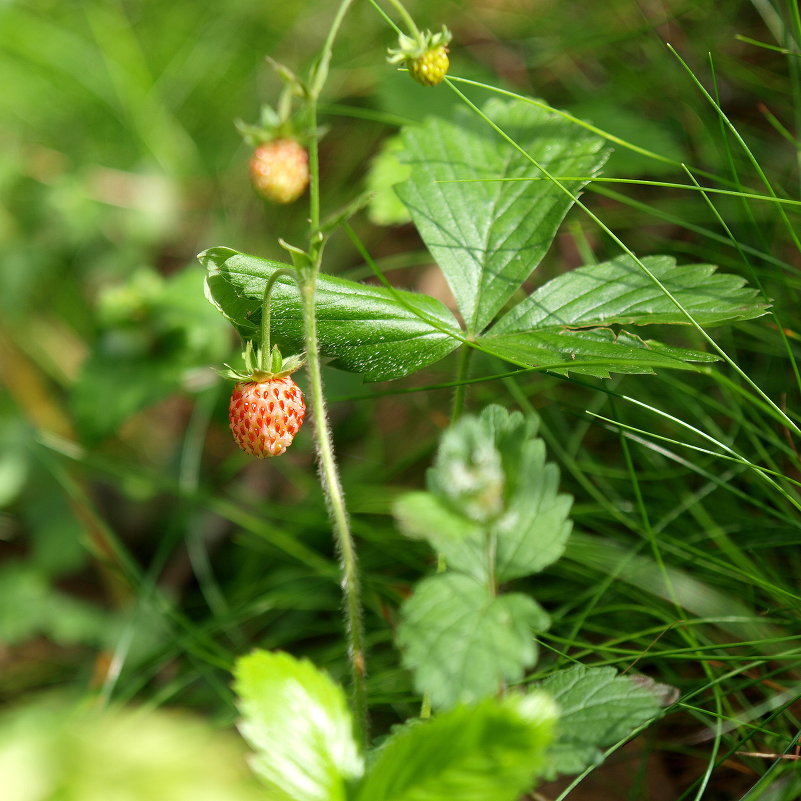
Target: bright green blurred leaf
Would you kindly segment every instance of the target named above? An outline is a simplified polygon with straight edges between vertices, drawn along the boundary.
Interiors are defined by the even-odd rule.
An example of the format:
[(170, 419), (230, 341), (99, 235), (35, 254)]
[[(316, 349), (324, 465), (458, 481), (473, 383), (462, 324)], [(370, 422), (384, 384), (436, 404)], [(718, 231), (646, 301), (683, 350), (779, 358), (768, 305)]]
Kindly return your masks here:
[(480, 581), (486, 581), (488, 574), (485, 528), (466, 519), (429, 492), (414, 492), (402, 495), (393, 506), (393, 513), (403, 534), (412, 539), (423, 539), (442, 555), (449, 568), (468, 574)]
[(240, 743), (229, 733), (216, 730), (204, 721), (162, 711), (136, 712), (127, 710), (104, 714), (62, 707), (40, 705), (5, 714), (0, 721), (0, 771), (3, 801), (154, 801), (162, 799), (176, 801), (265, 801), (264, 793), (247, 770)]
[(446, 276), (470, 333), (480, 333), (534, 270), (550, 246), (564, 216), (585, 183), (599, 171), (610, 152), (601, 138), (557, 116), (524, 102), (503, 102), (496, 99), (487, 103), (482, 111), (551, 174), (580, 178), (564, 183), (564, 189), (545, 179), (534, 164), (471, 111), (459, 107), (452, 120), (430, 119), (419, 127), (407, 128), (403, 135), (405, 159), (412, 169), (410, 180), (396, 188), (428, 248)]
[(10, 505), (18, 496), (24, 485), (31, 469), (30, 438), (30, 429), (15, 417), (15, 409), (4, 399), (0, 404), (0, 508)]
[[(316, 299), (318, 333), (321, 353), (343, 369), (361, 373), (370, 382), (402, 377), (446, 356), (460, 344), (460, 330), (454, 317), (442, 303), (426, 295), (362, 284), (328, 276), (320, 276), (317, 282)], [(266, 280), (275, 271), (288, 265), (241, 254), (226, 248), (212, 248), (198, 257), (208, 270), (207, 297), (240, 332), (246, 339), (256, 336), (261, 315), (260, 306)], [(302, 350), (304, 346), (302, 316), (298, 290), (290, 278), (279, 278), (271, 298), (271, 336), (286, 349)]]
[(437, 716), (432, 720), (411, 723), (392, 736), (382, 747), (356, 797), (356, 801), (509, 801), (515, 801), (530, 788), (544, 765), (544, 757), (557, 715), (556, 707), (546, 695), (536, 693), (528, 696), (512, 696), (501, 700), (489, 699), (474, 707), (459, 707)]
[(239, 726), (242, 735), (256, 752), (251, 761), (252, 768), (268, 787), (268, 798), (277, 801), (343, 801), (346, 797), (346, 782), (361, 775), (363, 768), (343, 690), (307, 660), (298, 660), (287, 654), (257, 651), (238, 660), (235, 672), (235, 689), (239, 696), (239, 708), (243, 718)]
[(537, 649), (534, 634), (545, 630), (549, 624), (548, 617), (534, 600), (523, 594), (495, 595), (488, 586), (468, 576), (455, 573), (447, 573), (427, 578), (417, 585), (413, 594), (401, 607), (402, 620), (398, 628), (398, 642), (403, 654), (404, 664), (414, 672), (415, 686), (422, 693), (428, 693), (433, 706), (449, 708), (461, 703), (469, 703), (496, 693), (504, 683), (518, 681), (523, 677), (524, 669), (536, 661)]
[(400, 137), (396, 136), (386, 139), (377, 155), (372, 159), (366, 178), (367, 189), (372, 194), (368, 209), (369, 220), (377, 225), (395, 225), (410, 222), (410, 216), (405, 206), (401, 201), (392, 187), (408, 179), (410, 170), (408, 165), (401, 163), (397, 155), (403, 148)]
[(575, 774), (601, 759), (598, 748), (613, 745), (656, 716), (661, 705), (658, 697), (629, 678), (618, 675), (616, 670), (610, 667), (590, 668), (579, 665), (553, 673), (538, 686), (552, 697), (560, 707), (560, 718), (555, 741), (549, 751), (547, 774), (550, 779), (559, 773)]

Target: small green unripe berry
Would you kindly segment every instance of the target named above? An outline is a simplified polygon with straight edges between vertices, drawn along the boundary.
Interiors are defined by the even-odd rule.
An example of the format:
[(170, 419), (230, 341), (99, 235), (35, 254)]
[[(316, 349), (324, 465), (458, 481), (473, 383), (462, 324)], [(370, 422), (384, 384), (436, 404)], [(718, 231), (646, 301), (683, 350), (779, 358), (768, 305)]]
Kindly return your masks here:
[(410, 59), (407, 63), (410, 75), (418, 82), (427, 86), (434, 86), (440, 83), (448, 72), (449, 67), (448, 48), (442, 45), (428, 50), (416, 58)]

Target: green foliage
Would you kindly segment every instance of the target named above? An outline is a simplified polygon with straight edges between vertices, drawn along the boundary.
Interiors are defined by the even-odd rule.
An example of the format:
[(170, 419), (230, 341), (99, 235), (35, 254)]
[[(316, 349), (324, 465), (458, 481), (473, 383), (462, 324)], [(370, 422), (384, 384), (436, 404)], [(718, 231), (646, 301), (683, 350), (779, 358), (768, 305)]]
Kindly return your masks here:
[(489, 699), (475, 706), (461, 706), (440, 715), (430, 721), (415, 721), (398, 730), (380, 748), (368, 774), (355, 797), (356, 801), (450, 801), (455, 798), (465, 801), (514, 801), (531, 786), (535, 778), (545, 767), (545, 753), (552, 736), (557, 710), (546, 694), (534, 693), (526, 696), (511, 696), (501, 700)]
[(548, 693), (559, 706), (560, 714), (555, 740), (548, 752), (546, 776), (553, 779), (558, 773), (575, 774), (600, 761), (601, 757), (598, 747), (610, 746), (628, 737), (634, 729), (651, 721), (659, 711), (660, 701), (655, 695), (629, 678), (618, 675), (614, 667), (590, 668), (578, 665), (552, 674), (538, 685), (540, 689)]
[(345, 801), (347, 782), (362, 775), (363, 766), (354, 737), (351, 717), (341, 688), (306, 660), (298, 660), (287, 654), (257, 651), (239, 660), (235, 672), (236, 688), (242, 720), (239, 725), (240, 732), (256, 753), (251, 760), (252, 767), (268, 788), (268, 798), (278, 801)]
[[(9, 561), (0, 567), (0, 641), (11, 647), (38, 635), (45, 635), (54, 642), (64, 645), (74, 645), (80, 643), (99, 644), (104, 641), (109, 625), (108, 617), (95, 607), (56, 590), (49, 585), (45, 576), (31, 565), (14, 561)], [(58, 610), (58, 614), (53, 613), (54, 608)]]
[[(482, 111), (526, 152), (520, 152), (472, 112), (459, 107), (452, 120), (430, 119), (421, 126), (404, 130), (405, 159), (411, 168), (411, 177), (397, 189), (432, 256), (446, 275), (470, 334), (480, 333), (529, 276), (545, 254), (576, 194), (600, 169), (610, 153), (603, 140), (527, 103), (491, 100)], [(546, 179), (531, 159), (553, 174), (580, 177), (558, 187)]]
[(428, 493), (412, 493), (399, 498), (394, 509), (403, 533), (415, 538), (424, 538), (442, 553), (450, 571), (424, 580), (404, 605), (397, 637), (407, 666), (413, 670), (417, 689), (430, 695), (433, 705), (445, 708), (491, 695), (509, 681), (518, 681), (537, 658), (533, 633), (546, 630), (549, 618), (530, 597), (517, 593), (498, 595), (498, 583), (538, 572), (560, 557), (570, 531), (569, 513), (571, 498), (558, 493), (558, 470), (545, 462), (544, 444), (535, 437), (536, 421), (491, 405), (479, 417), (465, 416), (443, 435), (434, 466), (428, 473)]
[[(71, 404), (76, 421), (83, 435), (90, 440), (97, 440), (115, 431), (124, 420), (145, 407), (192, 383), (198, 373), (206, 374), (210, 362), (221, 361), (226, 352), (225, 327), (197, 292), (197, 278), (192, 270), (185, 269), (165, 281), (148, 270), (135, 274), (128, 285), (111, 287), (101, 299), (102, 333), (88, 357), (72, 390)], [(210, 382), (201, 380), (201, 386)]]
[[(715, 265), (679, 265), (670, 257), (645, 257), (645, 269), (628, 256), (574, 270), (545, 283), (490, 325), (534, 271), (552, 243), (561, 222), (584, 185), (599, 173), (610, 151), (602, 138), (531, 102), (491, 100), (481, 112), (512, 140), (503, 139), (482, 117), (459, 107), (451, 119), (433, 118), (404, 130), (402, 153), (387, 149), (372, 172), (383, 222), (402, 219), (382, 198), (398, 176), (391, 165), (402, 158), (410, 176), (395, 188), (426, 245), (448, 281), (467, 329), (463, 332), (450, 312), (435, 299), (383, 287), (367, 286), (323, 276), (319, 282), (317, 301), (321, 352), (340, 366), (374, 381), (402, 377), (448, 355), (466, 339), (473, 339), (481, 350), (518, 365), (604, 377), (612, 373), (652, 373), (658, 368), (693, 370), (696, 364), (716, 361), (716, 355), (645, 339), (610, 326), (690, 323), (677, 302), (701, 325), (716, 325), (750, 319), (764, 314), (767, 304), (738, 277), (717, 273)], [(212, 248), (199, 256), (208, 269), (207, 296), (246, 338), (256, 334), (265, 279), (283, 264), (242, 255), (227, 248)], [(280, 283), (271, 307), (273, 335), (295, 349), (302, 346), (302, 321), (297, 293), (289, 283)], [(562, 182), (546, 178), (546, 174), (575, 177)]]
[(486, 700), (474, 706), (460, 706), (428, 721), (412, 721), (398, 728), (372, 755), (364, 778), (362, 760), (352, 735), (350, 714), (346, 708), (343, 690), (307, 661), (297, 660), (287, 654), (258, 651), (237, 661), (236, 689), (243, 718), (239, 728), (256, 753), (250, 765), (267, 786), (267, 798), (282, 801), (448, 801), (455, 796), (468, 801), (489, 798), (513, 801), (531, 786), (536, 776), (546, 770), (546, 750), (551, 743), (558, 710), (548, 694), (538, 692)]
[(533, 366), (570, 361), (569, 371), (605, 377), (611, 372), (650, 373), (657, 367), (692, 369), (692, 363), (714, 361), (716, 356), (645, 340), (624, 331), (613, 332), (607, 325), (687, 324), (689, 320), (675, 304), (679, 302), (698, 324), (708, 326), (750, 319), (763, 315), (768, 304), (758, 299), (756, 290), (744, 287), (744, 280), (737, 276), (716, 273), (715, 266), (702, 264), (677, 266), (674, 259), (662, 256), (646, 257), (641, 262), (663, 286), (659, 287), (629, 256), (621, 256), (609, 262), (578, 268), (549, 281), (505, 314), (480, 340), (482, 345), (495, 354), (515, 362)]
[(368, 212), (370, 220), (377, 225), (390, 225), (410, 222), (410, 216), (405, 206), (394, 191), (393, 187), (409, 178), (409, 166), (400, 162), (398, 156), (403, 150), (402, 140), (396, 136), (385, 140), (380, 151), (372, 160), (366, 181), (367, 187), (371, 194)]
[[(337, 366), (360, 373), (368, 380), (377, 381), (400, 377), (442, 358), (458, 346), (459, 329), (453, 316), (442, 303), (425, 295), (362, 284), (328, 276), (320, 276), (315, 294), (321, 354), (332, 358)], [(244, 336), (254, 336), (260, 321), (260, 307), (266, 281), (273, 272), (288, 265), (241, 254), (226, 248), (212, 248), (199, 256), (208, 271), (207, 297)], [(278, 278), (271, 299), (271, 328), (273, 340), (281, 343), (283, 352), (303, 350), (303, 323), (298, 289), (292, 279)]]
[(44, 798), (65, 801), (152, 801), (157, 798), (177, 801), (257, 801), (264, 798), (263, 792), (248, 774), (239, 743), (228, 733), (221, 732), (202, 720), (185, 715), (159, 711), (121, 711), (102, 713), (62, 705), (41, 703), (24, 709), (6, 712), (0, 722), (0, 768), (3, 801), (39, 801)]
[(608, 329), (598, 329), (573, 331), (565, 329), (558, 332), (524, 332), (482, 337), (481, 346), (489, 353), (517, 365), (549, 369), (558, 373), (574, 373), (606, 378), (612, 373), (625, 374), (652, 374), (657, 368), (688, 370), (696, 369), (693, 363), (712, 363), (718, 358), (706, 352), (668, 346), (652, 340), (644, 340), (637, 336)]
[(701, 325), (708, 326), (750, 319), (763, 315), (768, 304), (758, 300), (756, 289), (744, 288), (745, 280), (738, 276), (716, 273), (716, 266), (705, 264), (677, 265), (674, 258), (662, 256), (645, 257), (642, 262), (663, 287), (658, 286), (631, 257), (622, 256), (607, 262), (575, 269), (546, 283), (503, 316), (490, 330), (489, 335), (536, 330), (545, 333), (570, 328), (588, 328), (613, 325), (685, 324), (689, 321), (667, 294), (665, 290)]
[[(515, 597), (530, 588), (553, 622), (537, 639), (543, 651), (627, 670), (633, 663), (684, 691), (653, 737), (642, 737), (626, 756), (628, 771), (597, 764), (600, 742), (578, 741), (587, 718), (570, 723), (571, 694), (551, 757), (566, 773), (589, 765), (593, 772), (566, 800), (612, 785), (620, 798), (734, 798), (794, 801), (801, 796), (795, 752), (801, 519), (799, 511), (799, 424), (798, 55), (801, 27), (793, 2), (553, 4), (552, 14), (518, 14), (502, 3), (403, 0), (419, 24), (453, 27), (451, 82), (473, 102), (533, 91), (555, 105), (566, 136), (611, 143), (615, 151), (566, 216), (540, 263), (469, 342), (473, 359), (453, 359), (468, 337), (448, 313), (399, 305), (402, 292), (382, 296), (380, 316), (440, 342), (418, 363), (416, 338), (387, 355), (364, 328), (334, 343), (348, 373), (325, 370), (331, 430), (359, 548), (366, 609), (368, 684), (374, 738), (419, 711), (419, 701), (392, 647), (399, 609), (420, 574), (428, 543), (443, 556), (451, 575), (488, 586), (482, 522), (459, 512), (456, 502), (418, 489), (447, 419), (447, 382), (457, 380), (469, 411), (493, 402), (539, 414), (541, 436), (574, 504), (574, 534), (556, 568), (508, 588)], [(247, 153), (231, 121), (253, 118), (282, 88), (264, 53), (301, 69), (315, 58), (335, 5), (296, 0), (272, 15), (256, 0), (204, 6), (192, 0), (66, 3), (28, 0), (0, 4), (0, 473), (0, 549), (8, 553), (0, 578), (0, 702), (33, 697), (56, 684), (71, 687), (88, 703), (190, 706), (213, 720), (231, 721), (230, 664), (253, 646), (304, 654), (339, 677), (347, 673), (335, 554), (305, 433), (291, 454), (260, 469), (233, 451), (227, 429), (225, 387), (208, 367), (231, 360), (238, 344), (216, 311), (202, 301), (198, 266), (182, 271), (192, 254), (221, 241), (274, 262), (287, 260), (277, 241), (305, 242), (310, 208), (264, 209), (247, 184)], [(374, 227), (410, 217), (391, 187), (413, 167), (381, 151), (389, 139), (411, 142), (425, 160), (443, 149), (425, 130), (476, 142), (481, 164), (448, 150), (442, 184), (417, 174), (448, 207), (418, 206), (440, 230), (465, 232), (452, 250), (464, 252), (473, 226), (495, 232), (515, 222), (528, 231), (526, 197), (535, 188), (555, 208), (567, 197), (531, 165), (522, 182), (484, 164), (524, 158), (447, 85), (426, 89), (383, 63), (383, 49), (397, 37), (371, 4), (354, 2), (338, 31), (320, 111), (321, 217), (336, 225), (364, 189), (377, 192), (371, 208), (352, 217), (351, 228), (375, 262), (368, 271), (346, 236), (330, 227), (322, 268), (329, 276), (357, 280), (383, 272), (393, 285), (438, 294), (436, 269), (410, 226)], [(162, 718), (112, 737), (109, 726), (70, 713), (64, 726), (43, 714), (25, 730), (1, 721), (0, 797), (13, 776), (28, 796), (72, 764), (89, 776), (104, 772), (100, 797), (181, 798), (174, 786), (186, 777), (193, 798), (253, 798), (232, 772), (211, 778), (215, 757), (239, 769), (244, 757), (217, 744), (208, 751)], [(487, 244), (479, 258), (450, 259), (449, 272), (465, 298), (483, 286), (494, 303), (503, 289), (485, 269)], [(702, 326), (734, 362), (713, 367), (715, 353), (642, 270), (624, 258), (610, 233), (637, 255)], [(406, 379), (381, 387), (360, 386), (361, 364), (380, 377), (363, 350), (348, 368), (349, 348), (362, 340)], [(518, 198), (502, 218), (481, 205), (454, 221), (445, 216), (457, 191)], [(259, 304), (220, 283), (214, 288), (249, 312)], [(523, 149), (549, 165), (530, 133), (521, 130)], [(506, 101), (494, 122), (506, 124), (520, 101)], [(615, 690), (604, 720), (631, 700)], [(399, 495), (396, 513), (409, 540), (398, 537), (389, 510)], [(548, 167), (567, 185), (589, 177)], [(177, 301), (169, 312), (159, 300), (168, 284)], [(253, 313), (241, 333), (252, 337), (260, 319)], [(686, 731), (708, 731), (712, 739), (687, 740)], [(688, 76), (664, 36), (695, 72)], [(768, 317), (754, 316), (772, 298)]]
[(536, 602), (528, 596), (518, 593), (494, 595), (488, 586), (468, 576), (454, 572), (428, 577), (417, 585), (412, 596), (402, 607), (402, 621), (398, 631), (398, 644), (402, 651), (404, 664), (414, 671), (415, 685), (420, 692), (427, 693), (435, 707), (447, 709), (462, 703), (471, 703), (492, 694), (509, 682), (516, 682), (523, 678), (524, 670), (536, 662), (537, 650), (533, 635), (548, 628), (549, 618)]

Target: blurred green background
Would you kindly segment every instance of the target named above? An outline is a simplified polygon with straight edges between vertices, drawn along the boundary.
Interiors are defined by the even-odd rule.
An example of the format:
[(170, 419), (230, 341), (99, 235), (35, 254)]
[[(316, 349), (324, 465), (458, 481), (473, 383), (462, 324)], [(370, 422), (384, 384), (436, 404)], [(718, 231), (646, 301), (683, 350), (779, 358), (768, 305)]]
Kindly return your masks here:
[[(236, 452), (226, 426), (227, 387), (210, 368), (236, 359), (240, 343), (203, 297), (203, 275), (194, 254), (216, 244), (282, 260), (278, 237), (302, 245), (307, 221), (303, 201), (287, 209), (264, 205), (247, 185), (247, 152), (233, 121), (256, 121), (261, 103), (275, 103), (281, 84), (263, 57), (269, 55), (303, 74), (323, 41), (337, 3), (317, 0), (198, 2), (143, 0), (6, 0), (0, 4), (0, 520), (0, 702), (19, 702), (58, 686), (108, 699), (188, 706), (225, 723), (233, 717), (228, 671), (236, 655), (256, 646), (307, 654), (338, 677), (345, 676), (336, 565), (307, 436), (301, 436), (288, 457), (264, 465)], [(543, 99), (668, 160), (661, 161), (618, 147), (605, 176), (688, 183), (679, 161), (724, 177), (729, 186), (763, 190), (748, 159), (665, 43), (670, 42), (720, 102), (780, 194), (798, 196), (799, 65), (797, 50), (797, 7), (779, 0), (610, 0), (601, 4), (544, 0), (428, 0), (408, 4), (420, 26), (453, 30), (452, 73)], [(761, 529), (763, 511), (709, 481), (719, 463), (698, 463), (695, 471), (651, 449), (642, 456), (635, 487), (618, 437), (590, 420), (584, 409), (602, 410), (605, 393), (535, 373), (514, 385), (477, 384), (471, 402), (531, 403), (542, 412), (544, 433), (576, 503), (577, 527), (628, 549), (641, 548), (641, 499), (675, 545), (666, 558), (727, 596), (794, 617), (793, 575), (798, 556), (742, 555), (737, 533)], [(426, 549), (399, 539), (388, 513), (390, 501), (400, 489), (419, 486), (449, 412), (450, 390), (406, 391), (450, 380), (455, 368), (448, 360), (421, 375), (380, 387), (332, 370), (326, 374), (340, 459), (366, 576), (367, 625), (372, 644), (371, 691), (379, 730), (417, 709), (391, 647), (394, 610), (425, 566)], [(715, 200), (740, 249), (701, 195), (657, 186), (604, 186), (586, 196), (591, 206), (639, 255), (670, 253), (682, 261), (709, 261), (758, 282), (776, 301), (793, 348), (797, 349), (798, 248), (774, 205), (723, 197)], [(371, 160), (400, 124), (444, 112), (458, 101), (446, 87), (422, 88), (384, 62), (395, 35), (367, 0), (357, 0), (338, 39), (320, 116), (329, 130), (321, 144), (323, 211), (332, 211), (364, 188)], [(555, 616), (554, 654), (570, 649), (559, 636), (583, 647), (624, 636), (637, 654), (651, 646), (650, 624), (676, 617), (670, 600), (628, 582), (610, 582), (592, 596), (611, 568), (588, 550), (569, 559), (536, 589)], [(692, 377), (626, 378), (625, 390), (734, 442), (752, 423), (724, 391)], [(393, 283), (448, 297), (409, 225), (384, 226), (362, 213), (353, 224)], [(799, 400), (774, 321), (767, 319), (719, 335), (771, 397), (792, 407)], [(541, 270), (545, 276), (616, 252), (587, 218), (573, 211)], [(327, 250), (324, 271), (364, 279), (369, 274), (345, 236), (338, 235)], [(655, 651), (655, 675), (683, 687), (703, 677)], [(789, 547), (800, 541), (797, 522), (783, 511), (768, 529), (775, 545)], [(710, 531), (728, 569), (696, 566), (686, 541), (706, 547)], [(730, 478), (739, 491), (774, 506), (765, 489), (734, 472)], [(752, 598), (742, 559), (773, 588)], [(687, 786), (702, 772), (689, 757), (676, 772)], [(766, 443), (756, 434), (743, 445), (758, 457), (783, 437)], [(581, 599), (607, 614), (596, 630)], [(504, 366), (478, 360), (475, 375), (498, 373)], [(608, 662), (625, 665), (631, 654), (604, 653)]]

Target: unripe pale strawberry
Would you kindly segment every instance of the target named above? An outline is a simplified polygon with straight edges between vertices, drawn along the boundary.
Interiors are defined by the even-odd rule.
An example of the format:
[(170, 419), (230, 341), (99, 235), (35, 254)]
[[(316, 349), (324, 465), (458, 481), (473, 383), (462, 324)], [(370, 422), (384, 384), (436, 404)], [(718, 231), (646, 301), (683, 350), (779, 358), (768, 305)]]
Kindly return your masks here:
[(428, 50), (421, 55), (408, 61), (407, 65), (411, 76), (418, 82), (427, 86), (434, 86), (440, 83), (448, 72), (449, 67), (448, 48), (442, 45)]
[(291, 203), (302, 195), (309, 183), (308, 151), (293, 139), (278, 139), (259, 145), (253, 152), (250, 162), (250, 176), (254, 187), (259, 194), (266, 199), (281, 204)]
[(242, 450), (258, 458), (266, 458), (282, 454), (291, 444), (305, 417), (305, 403), (301, 390), (289, 375), (260, 381), (241, 381), (234, 386), (229, 406), (229, 422), (235, 440)]

